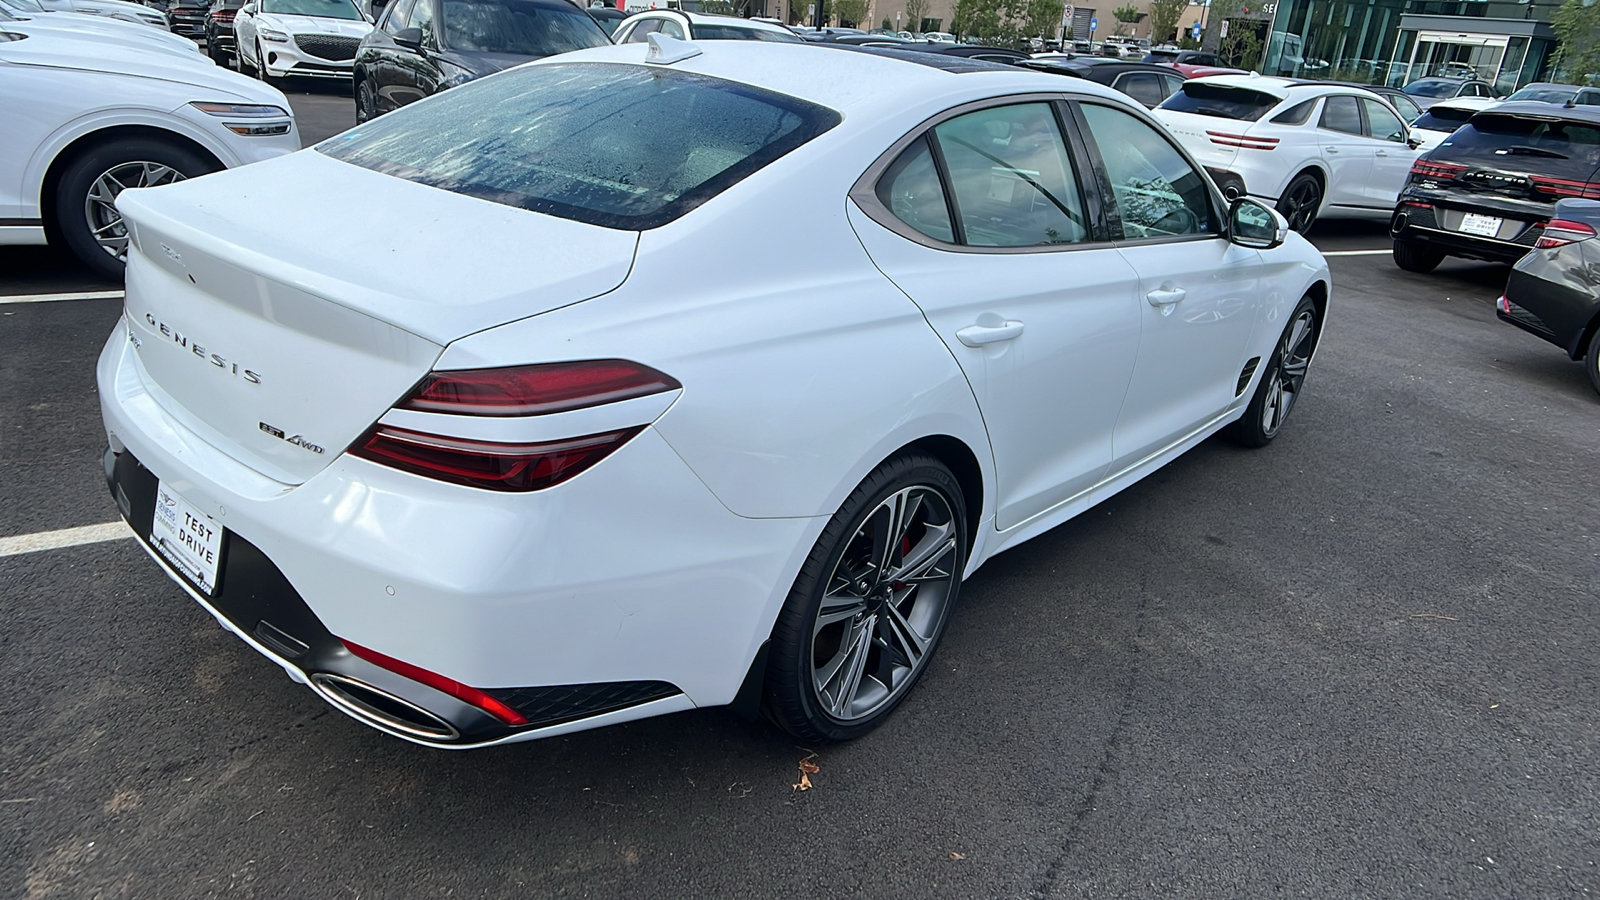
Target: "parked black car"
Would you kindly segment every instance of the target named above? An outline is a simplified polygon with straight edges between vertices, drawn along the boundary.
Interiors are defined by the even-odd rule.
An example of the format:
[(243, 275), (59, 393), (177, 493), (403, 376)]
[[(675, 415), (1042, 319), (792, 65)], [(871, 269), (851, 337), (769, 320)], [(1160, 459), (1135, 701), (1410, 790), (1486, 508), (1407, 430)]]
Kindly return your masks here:
[(1600, 199), (1600, 107), (1563, 108), (1531, 100), (1497, 105), (1478, 112), (1446, 142), (1415, 162), (1391, 220), (1394, 261), (1405, 271), (1430, 272), (1448, 255), (1513, 263), (1535, 246), (1559, 199), (1571, 197)]
[(189, 38), (198, 42), (206, 37), (205, 20), (210, 0), (173, 0), (166, 10), (170, 32)]
[(1592, 387), (1600, 394), (1600, 240), (1600, 202), (1584, 199), (1563, 199), (1556, 203), (1553, 219), (1546, 225), (1534, 250), (1526, 254), (1513, 268), (1504, 294), (1497, 303), (1497, 317), (1561, 347), (1574, 361), (1582, 361)]
[(353, 79), (357, 123), (440, 91), (531, 60), (573, 50), (609, 45), (612, 40), (592, 17), (566, 0), (393, 0), (375, 28), (360, 42), (354, 64)]
[(927, 41), (923, 42), (910, 41), (901, 43), (885, 42), (880, 46), (890, 46), (896, 49), (923, 52), (974, 59), (982, 61), (1016, 65), (1031, 58), (1028, 54), (1009, 48)]
[(1600, 105), (1600, 88), (1558, 83), (1548, 83), (1536, 82), (1523, 86), (1510, 95), (1506, 100), (1531, 100), (1562, 105), (1570, 102), (1576, 105)]
[(1168, 65), (1154, 64), (1094, 57), (1077, 57), (1068, 59), (1054, 58), (1028, 60), (1019, 65), (1027, 68), (1085, 78), (1111, 87), (1133, 98), (1148, 108), (1153, 108), (1181, 87), (1186, 79), (1182, 73)]
[(236, 13), (246, 0), (213, 0), (205, 15), (205, 33), (207, 53), (217, 65), (226, 67), (236, 54), (233, 23)]

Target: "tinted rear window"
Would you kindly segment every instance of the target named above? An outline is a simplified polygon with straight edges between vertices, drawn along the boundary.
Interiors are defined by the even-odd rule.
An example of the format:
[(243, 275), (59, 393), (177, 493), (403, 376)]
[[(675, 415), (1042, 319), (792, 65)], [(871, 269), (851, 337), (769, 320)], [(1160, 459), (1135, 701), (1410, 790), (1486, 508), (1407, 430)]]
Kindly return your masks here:
[(445, 0), (442, 11), (446, 46), (457, 51), (499, 53), (530, 56), (547, 56), (578, 49), (609, 45), (610, 41), (599, 26), (589, 15), (575, 7), (557, 7), (518, 0)]
[(795, 98), (720, 79), (657, 67), (588, 63), (526, 66), (466, 85), (390, 113), (319, 144), (315, 149), (333, 158), (426, 185), (516, 207), (613, 228), (646, 230), (673, 220), (838, 123), (838, 113)]
[(1461, 86), (1459, 82), (1423, 80), (1405, 86), (1402, 90), (1409, 95), (1430, 98), (1445, 98), (1454, 97)]
[(1509, 101), (1526, 100), (1562, 104), (1576, 97), (1577, 89), (1569, 89), (1542, 87), (1542, 88), (1528, 87), (1518, 90), (1509, 96)]
[(780, 42), (803, 42), (796, 35), (760, 29), (714, 24), (693, 24), (694, 38), (698, 40), (750, 40)]
[(1478, 113), (1431, 154), (1430, 158), (1445, 160), (1473, 159), (1490, 162), (1500, 168), (1553, 173), (1570, 172), (1576, 177), (1587, 177), (1600, 163), (1600, 125), (1551, 117), (1545, 118), (1488, 113)]
[(1247, 121), (1255, 121), (1280, 102), (1279, 98), (1268, 94), (1244, 88), (1224, 87), (1219, 85), (1189, 82), (1160, 105), (1162, 109)]

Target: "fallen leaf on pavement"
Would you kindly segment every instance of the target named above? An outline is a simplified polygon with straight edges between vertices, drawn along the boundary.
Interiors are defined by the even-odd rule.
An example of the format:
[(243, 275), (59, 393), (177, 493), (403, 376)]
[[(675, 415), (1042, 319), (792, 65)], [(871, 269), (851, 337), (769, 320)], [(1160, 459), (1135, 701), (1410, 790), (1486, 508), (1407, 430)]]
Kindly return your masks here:
[(820, 766), (809, 758), (800, 760), (798, 765), (801, 772), (807, 774), (817, 774), (820, 770)]
[(948, 857), (952, 860), (963, 860), (966, 858), (964, 854), (957, 852), (950, 852)]
[(812, 785), (807, 774), (802, 772), (800, 776), (800, 780), (796, 783), (792, 785), (792, 790), (799, 791), (806, 791), (812, 789)]

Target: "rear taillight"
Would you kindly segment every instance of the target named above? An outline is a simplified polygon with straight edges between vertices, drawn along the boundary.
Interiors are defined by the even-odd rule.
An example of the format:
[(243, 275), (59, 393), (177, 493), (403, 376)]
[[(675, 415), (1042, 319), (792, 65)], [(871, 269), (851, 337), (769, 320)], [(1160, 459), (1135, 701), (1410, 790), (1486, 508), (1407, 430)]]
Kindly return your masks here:
[(1503, 294), (1497, 301), (1497, 307), (1499, 311), (1509, 314), (1512, 312), (1512, 307), (1506, 295)]
[(1561, 219), (1552, 219), (1546, 225), (1536, 244), (1536, 249), (1547, 249), (1559, 247), (1593, 238), (1597, 235), (1596, 229), (1585, 223)]
[(1467, 165), (1437, 162), (1423, 159), (1418, 159), (1411, 168), (1411, 175), (1431, 178), (1450, 179), (1466, 171)]
[(1246, 149), (1273, 150), (1280, 142), (1280, 138), (1260, 137), (1212, 131), (1207, 130), (1206, 134), (1213, 143), (1224, 146)]
[(1559, 197), (1571, 198), (1600, 199), (1600, 185), (1583, 182), (1544, 176), (1530, 176), (1534, 186), (1539, 191)]
[(370, 663), (450, 695), (493, 716), (508, 725), (518, 726), (527, 724), (527, 719), (510, 706), (478, 689), (463, 684), (438, 674), (341, 639), (342, 643), (351, 654)]
[(519, 416), (552, 414), (631, 399), (680, 388), (681, 384), (669, 376), (642, 364), (623, 360), (607, 359), (471, 370), (440, 371), (432, 373), (397, 407), (421, 411), (480, 416)]
[(553, 441), (529, 443), (503, 443), (443, 436), (378, 424), (351, 448), (351, 454), (414, 474), (463, 485), (505, 492), (526, 492), (540, 490), (564, 482), (594, 465), (638, 434), (643, 426)]

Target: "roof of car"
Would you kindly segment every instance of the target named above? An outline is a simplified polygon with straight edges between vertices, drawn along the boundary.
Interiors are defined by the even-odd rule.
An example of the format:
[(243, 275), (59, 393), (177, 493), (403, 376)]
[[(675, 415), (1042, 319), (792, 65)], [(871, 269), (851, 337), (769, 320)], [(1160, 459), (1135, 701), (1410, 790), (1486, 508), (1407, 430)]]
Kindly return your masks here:
[(793, 31), (782, 26), (763, 21), (733, 16), (693, 12), (673, 9), (643, 11), (633, 15), (643, 17), (653, 14), (668, 13), (685, 17), (692, 24), (711, 24), (732, 27), (742, 27), (754, 30), (775, 32), (793, 35)]
[[(713, 41), (695, 41), (702, 53), (672, 64), (670, 68), (723, 78), (783, 93), (847, 113), (877, 110), (880, 114), (906, 108), (909, 99), (935, 98), (962, 90), (953, 79), (994, 88), (996, 93), (1057, 92), (1066, 90), (1124, 101), (1125, 96), (1088, 80), (1064, 81), (1059, 75), (961, 57), (899, 49), (864, 47), (841, 43)], [(531, 65), (587, 61), (642, 64), (649, 45), (630, 43), (568, 52)]]
[(1523, 100), (1510, 102), (1499, 102), (1491, 109), (1492, 113), (1553, 120), (1564, 119), (1600, 125), (1600, 106), (1578, 106), (1566, 107), (1540, 101)]
[(1501, 104), (1505, 101), (1495, 98), (1475, 97), (1459, 97), (1436, 102), (1429, 107), (1429, 111), (1444, 109), (1478, 110)]

